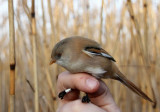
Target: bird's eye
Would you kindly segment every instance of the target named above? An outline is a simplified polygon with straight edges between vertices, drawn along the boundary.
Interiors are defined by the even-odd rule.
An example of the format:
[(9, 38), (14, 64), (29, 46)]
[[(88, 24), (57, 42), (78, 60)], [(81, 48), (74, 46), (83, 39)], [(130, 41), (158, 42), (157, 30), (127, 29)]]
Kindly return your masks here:
[(57, 60), (58, 59), (62, 57), (60, 56), (63, 54), (59, 53), (56, 55)]

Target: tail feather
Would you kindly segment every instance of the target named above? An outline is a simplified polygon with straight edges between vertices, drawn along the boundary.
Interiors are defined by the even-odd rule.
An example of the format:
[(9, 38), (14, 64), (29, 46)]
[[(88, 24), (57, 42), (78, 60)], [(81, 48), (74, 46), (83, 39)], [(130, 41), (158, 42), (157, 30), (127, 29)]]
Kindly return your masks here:
[(134, 84), (130, 81), (120, 72), (117, 74), (115, 75), (117, 75), (115, 79), (114, 77), (114, 79), (118, 80), (130, 89), (137, 94), (147, 100), (154, 103), (154, 101), (153, 101), (141, 90)]

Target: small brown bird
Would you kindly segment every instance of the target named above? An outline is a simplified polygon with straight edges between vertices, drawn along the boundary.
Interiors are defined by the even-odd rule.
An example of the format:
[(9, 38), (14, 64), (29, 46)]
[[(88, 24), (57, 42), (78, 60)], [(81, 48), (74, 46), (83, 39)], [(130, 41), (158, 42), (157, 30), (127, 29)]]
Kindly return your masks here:
[[(59, 65), (63, 67), (69, 71), (69, 72), (74, 73), (85, 72), (90, 74), (98, 79), (101, 78), (103, 78), (108, 79), (106, 78), (114, 79), (119, 81), (129, 88), (134, 92), (138, 94), (138, 95), (151, 102), (153, 102), (148, 96), (137, 87), (122, 74), (118, 68), (115, 63), (115, 59), (107, 52), (96, 42), (92, 40), (83, 37), (77, 36), (73, 36), (75, 37), (70, 37), (62, 40), (56, 44), (52, 51), (50, 64), (55, 63), (55, 62)], [(64, 95), (72, 90), (70, 89), (68, 89), (63, 91), (59, 94), (59, 96), (62, 100), (64, 96)], [(90, 101), (87, 95), (82, 98), (82, 102), (88, 102)]]

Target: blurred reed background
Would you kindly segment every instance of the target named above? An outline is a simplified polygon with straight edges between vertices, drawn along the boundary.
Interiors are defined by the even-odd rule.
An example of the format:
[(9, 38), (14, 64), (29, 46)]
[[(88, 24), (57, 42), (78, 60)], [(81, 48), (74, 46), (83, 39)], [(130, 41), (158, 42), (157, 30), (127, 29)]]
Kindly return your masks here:
[[(144, 100), (136, 95), (117, 81), (109, 80), (105, 80), (111, 91), (116, 102), (123, 112), (160, 112), (160, 37), (160, 0), (101, 0), (97, 1), (90, 0), (35, 0), (35, 23), (31, 15), (32, 0), (14, 0), (14, 11), (15, 33), (16, 66), (15, 73), (15, 108), (16, 112), (32, 112), (38, 108), (36, 103), (39, 103), (39, 112), (55, 112), (57, 104), (56, 96), (56, 76), (64, 70), (62, 68), (56, 65), (49, 66), (49, 63), (51, 51), (56, 42), (66, 37), (74, 35), (86, 36), (87, 37), (97, 41), (116, 59), (118, 65), (123, 73), (147, 94), (157, 101), (157, 107), (153, 109), (153, 105), (149, 102)], [(0, 112), (7, 112), (9, 107), (9, 78), (10, 74), (9, 59), (10, 55), (9, 50), (9, 30), (8, 7), (8, 0), (0, 0), (1, 7), (0, 10), (0, 85)], [(36, 87), (34, 82), (36, 81), (35, 71), (37, 71), (37, 75), (38, 81)], [(38, 98), (37, 102), (33, 102), (36, 100), (34, 93), (38, 94)], [(34, 24), (36, 27), (35, 33), (33, 30)], [(38, 58), (36, 60), (32, 57)], [(37, 63), (35, 67), (35, 63)]]

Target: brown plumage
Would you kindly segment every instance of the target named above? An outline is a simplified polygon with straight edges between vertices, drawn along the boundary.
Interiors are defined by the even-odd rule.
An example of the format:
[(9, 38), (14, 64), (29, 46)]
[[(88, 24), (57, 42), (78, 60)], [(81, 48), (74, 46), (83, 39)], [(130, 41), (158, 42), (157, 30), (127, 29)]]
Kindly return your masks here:
[(53, 49), (52, 52), (51, 59), (52, 57), (51, 64), (54, 62), (55, 62), (63, 67), (72, 73), (85, 72), (90, 74), (97, 78), (107, 78), (114, 79), (119, 81), (130, 89), (137, 94), (147, 100), (151, 102), (153, 102), (149, 97), (124, 76), (119, 70), (115, 63), (115, 59), (107, 52), (103, 49), (101, 47), (98, 43), (92, 40), (78, 36), (74, 36), (76, 37), (70, 37), (63, 40), (57, 43)]

